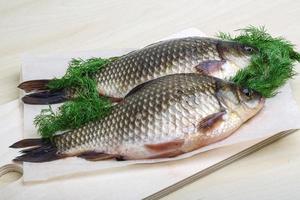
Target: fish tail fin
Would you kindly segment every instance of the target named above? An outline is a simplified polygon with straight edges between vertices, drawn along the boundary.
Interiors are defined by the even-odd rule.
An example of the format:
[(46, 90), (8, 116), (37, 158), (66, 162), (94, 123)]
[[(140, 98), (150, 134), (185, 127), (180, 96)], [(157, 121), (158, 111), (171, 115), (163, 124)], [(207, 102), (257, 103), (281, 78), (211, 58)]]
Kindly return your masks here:
[(30, 94), (26, 95), (22, 98), (22, 101), (27, 104), (40, 105), (45, 105), (50, 104), (61, 103), (67, 100), (65, 90), (61, 89), (62, 90), (49, 90), (48, 85), (51, 80), (52, 79), (41, 79), (39, 80), (32, 80), (23, 82), (17, 87), (27, 92), (35, 92)]
[(46, 162), (60, 159), (66, 157), (57, 153), (57, 149), (55, 145), (48, 139), (26, 139), (19, 141), (10, 146), (12, 148), (19, 148), (32, 147), (21, 151), (22, 155), (19, 156), (13, 159), (13, 161), (18, 162), (36, 162), (34, 163)]
[(47, 85), (48, 85), (51, 80), (49, 79), (42, 79), (38, 80), (33, 80), (22, 82), (22, 83), (18, 85), (18, 89), (19, 88), (25, 91), (25, 92), (40, 91), (44, 91), (49, 89)]
[(46, 91), (33, 93), (26, 95), (23, 98), (22, 96), (22, 101), (27, 104), (38, 105), (45, 105), (52, 104), (61, 103), (67, 100), (68, 100), (65, 90), (57, 90), (55, 91)]
[(30, 139), (24, 139), (19, 141), (15, 143), (8, 147), (13, 148), (23, 148), (35, 146), (41, 146), (44, 142), (44, 140), (39, 138), (34, 138)]

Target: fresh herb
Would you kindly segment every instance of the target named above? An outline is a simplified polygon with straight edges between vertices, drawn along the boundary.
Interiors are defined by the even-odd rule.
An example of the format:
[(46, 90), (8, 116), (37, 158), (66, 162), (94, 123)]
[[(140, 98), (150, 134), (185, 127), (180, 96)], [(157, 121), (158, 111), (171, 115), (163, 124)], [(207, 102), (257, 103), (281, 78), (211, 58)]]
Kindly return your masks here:
[(291, 79), (296, 73), (294, 69), (295, 62), (300, 61), (300, 54), (294, 50), (294, 45), (288, 41), (281, 37), (273, 37), (267, 33), (265, 27), (255, 27), (251, 26), (244, 29), (240, 29), (240, 34), (235, 37), (229, 34), (223, 33), (219, 33), (218, 37), (222, 39), (230, 40), (239, 42), (247, 45), (251, 45), (259, 49), (259, 53), (251, 58), (251, 62), (249, 66), (239, 71), (231, 80), (240, 85), (248, 87), (257, 91), (261, 93), (265, 97), (269, 98), (275, 96), (278, 88), (285, 84), (287, 80)]
[(104, 59), (100, 58), (92, 58), (87, 60), (79, 59), (73, 59), (70, 63), (66, 73), (61, 79), (54, 79), (48, 84), (48, 88), (52, 90), (67, 89), (65, 88), (73, 89), (75, 98), (64, 103), (57, 112), (54, 112), (51, 107), (42, 110), (40, 114), (35, 118), (34, 123), (38, 127), (38, 131), (44, 139), (51, 137), (58, 132), (77, 128), (86, 123), (106, 116), (112, 108), (112, 103), (107, 97), (99, 97), (96, 81), (90, 75), (106, 66), (109, 63), (117, 58)]

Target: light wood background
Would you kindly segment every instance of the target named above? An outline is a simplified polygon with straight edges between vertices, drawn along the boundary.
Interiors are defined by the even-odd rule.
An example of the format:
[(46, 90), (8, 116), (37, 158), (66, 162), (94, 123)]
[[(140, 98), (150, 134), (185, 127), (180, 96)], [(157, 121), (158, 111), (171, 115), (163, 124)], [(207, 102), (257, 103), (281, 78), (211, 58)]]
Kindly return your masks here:
[[(0, 104), (16, 99), (18, 95), (17, 85), (19, 80), (20, 60), (22, 54), (26, 53), (35, 54), (41, 54), (102, 49), (129, 48), (140, 47), (165, 36), (189, 27), (195, 27), (212, 36), (219, 31), (231, 32), (249, 25), (265, 25), (271, 34), (288, 38), (300, 49), (300, 1), (258, 0), (219, 0), (215, 1), (203, 0), (129, 0), (125, 1), (117, 0), (74, 0), (70, 1), (54, 0), (18, 0), (12, 1), (0, 0)], [(260, 151), (214, 173), (170, 195), (164, 199), (295, 199), (300, 198), (300, 142), (300, 136), (298, 132), (267, 147)], [(300, 81), (299, 77), (291, 81), (296, 100), (300, 103)], [(297, 71), (300, 72), (298, 64)]]

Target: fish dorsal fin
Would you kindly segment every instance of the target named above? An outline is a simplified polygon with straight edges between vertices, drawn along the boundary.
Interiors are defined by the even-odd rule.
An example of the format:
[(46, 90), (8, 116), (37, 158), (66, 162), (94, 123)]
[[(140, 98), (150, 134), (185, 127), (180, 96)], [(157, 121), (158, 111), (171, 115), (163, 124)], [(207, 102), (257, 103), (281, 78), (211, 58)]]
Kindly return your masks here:
[(150, 84), (156, 80), (154, 79), (149, 81), (148, 81), (140, 84), (136, 86), (128, 92), (124, 98), (126, 98), (134, 94), (138, 91), (145, 87), (146, 85)]
[(223, 109), (222, 111), (209, 115), (203, 119), (198, 123), (198, 130), (202, 132), (206, 132), (216, 127), (219, 123), (223, 121), (223, 117), (226, 113), (225, 109), (224, 111)]

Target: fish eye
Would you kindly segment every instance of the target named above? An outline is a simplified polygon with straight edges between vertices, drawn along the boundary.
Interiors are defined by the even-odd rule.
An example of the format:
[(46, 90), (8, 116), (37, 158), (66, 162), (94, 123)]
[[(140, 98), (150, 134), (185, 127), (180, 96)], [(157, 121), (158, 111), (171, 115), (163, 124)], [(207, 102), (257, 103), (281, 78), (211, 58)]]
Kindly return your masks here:
[(246, 88), (245, 87), (242, 91), (242, 93), (248, 97), (249, 98), (250, 98), (252, 94), (251, 90), (250, 90)]
[(254, 52), (254, 48), (253, 48), (249, 46), (244, 46), (245, 53), (246, 52), (250, 53)]

